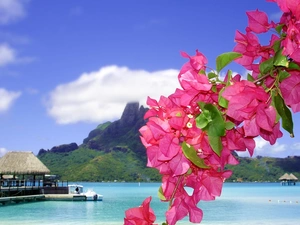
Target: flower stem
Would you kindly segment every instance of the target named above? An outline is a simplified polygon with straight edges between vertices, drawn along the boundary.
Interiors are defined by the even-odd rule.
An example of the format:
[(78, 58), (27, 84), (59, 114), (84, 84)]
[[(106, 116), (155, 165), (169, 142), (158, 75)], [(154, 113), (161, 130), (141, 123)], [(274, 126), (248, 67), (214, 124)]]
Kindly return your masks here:
[(181, 182), (184, 175), (182, 175), (184, 174), (180, 175), (180, 177), (179, 177), (175, 187), (172, 194), (169, 204), (169, 210), (171, 207), (175, 196), (176, 190), (177, 192), (178, 187)]

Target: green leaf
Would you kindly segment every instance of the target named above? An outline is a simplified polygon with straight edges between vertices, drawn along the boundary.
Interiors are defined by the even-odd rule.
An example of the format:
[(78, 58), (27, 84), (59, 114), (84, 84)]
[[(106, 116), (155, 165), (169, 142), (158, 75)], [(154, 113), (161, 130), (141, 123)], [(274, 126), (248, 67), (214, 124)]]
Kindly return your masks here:
[(204, 162), (204, 159), (200, 158), (197, 154), (196, 149), (195, 151), (194, 147), (187, 145), (186, 142), (183, 142), (182, 145), (182, 149), (185, 156), (188, 159), (195, 165), (200, 168), (202, 168), (207, 169), (211, 167), (207, 166)]
[(277, 40), (277, 42), (276, 40), (273, 46), (273, 49), (276, 53), (277, 52), (281, 49), (281, 41)]
[(253, 81), (255, 80), (251, 74), (249, 72), (247, 75), (247, 80), (252, 82)]
[(218, 75), (212, 72), (209, 72), (211, 73), (207, 73), (209, 74), (207, 75), (209, 79), (212, 79), (218, 77)]
[(227, 77), (226, 86), (227, 86), (231, 85), (232, 77), (232, 71), (230, 70), (229, 69), (227, 73)]
[(277, 34), (280, 34), (282, 30), (284, 24), (279, 24), (281, 25), (276, 26), (275, 30), (279, 33)]
[(291, 74), (286, 71), (280, 70), (279, 75), (279, 82), (281, 82), (286, 78), (290, 76), (290, 75)]
[(215, 136), (224, 136), (225, 134), (225, 124), (221, 113), (217, 108), (217, 107), (212, 104), (206, 104), (204, 107), (204, 111), (209, 112), (210, 114), (211, 121), (209, 121), (208, 128), (208, 135)]
[(200, 70), (199, 73), (200, 74), (206, 75), (206, 74), (205, 70)]
[(228, 108), (228, 100), (227, 100), (223, 97), (222, 96), (223, 91), (224, 93), (225, 88), (224, 89), (223, 87), (219, 93), (218, 98), (218, 102), (220, 106), (224, 108)]
[(224, 53), (218, 56), (216, 60), (216, 64), (217, 72), (219, 73), (223, 68), (236, 59), (241, 57), (242, 55), (242, 54), (235, 52), (226, 52), (228, 53)]
[(215, 94), (217, 92), (217, 88), (216, 85), (213, 85), (211, 89)]
[(204, 129), (208, 124), (210, 120), (210, 119), (206, 117), (207, 112), (203, 112), (198, 116), (197, 116), (195, 120), (196, 120), (196, 126), (201, 129)]
[(273, 65), (278, 66), (282, 66), (287, 68), (289, 66), (289, 62), (286, 56), (284, 55), (282, 55), (282, 49), (279, 51), (277, 51), (274, 57), (274, 60)]
[(278, 112), (282, 119), (282, 127), (288, 132), (289, 132), (291, 137), (294, 137), (293, 128), (293, 124), (292, 115), (290, 111), (286, 105), (282, 97), (278, 94), (272, 96), (277, 112)]
[(221, 141), (221, 138), (216, 136), (209, 136), (211, 135), (208, 136), (210, 144), (214, 152), (219, 156), (221, 155), (221, 152), (223, 148)]
[(260, 63), (259, 67), (261, 74), (266, 74), (271, 71), (271, 70), (273, 67), (273, 62), (274, 58), (273, 57), (269, 59), (261, 63)]
[(166, 199), (166, 198), (163, 193), (162, 187), (160, 185), (158, 192), (158, 198), (163, 201), (167, 200)]
[[(209, 139), (210, 145), (215, 153), (219, 155), (220, 156), (223, 147), (222, 146), (221, 139), (220, 137), (225, 135), (225, 123), (221, 113), (215, 105), (211, 104), (206, 104), (202, 102), (198, 102), (198, 104), (203, 112), (196, 118), (196, 122), (198, 118), (199, 117), (203, 117), (203, 118), (199, 118), (199, 122), (205, 119), (204, 118), (205, 116), (206, 120), (206, 126), (199, 128), (203, 130), (203, 131), (207, 131), (207, 134)], [(203, 125), (204, 123), (201, 124), (197, 122), (197, 127), (199, 125), (198, 124)]]
[(300, 66), (297, 64), (293, 62), (290, 62), (289, 65), (289, 67), (287, 68), (295, 70), (300, 70)]
[(226, 121), (225, 124), (225, 128), (226, 130), (230, 130), (234, 128), (235, 126), (235, 124), (234, 123), (230, 121)]
[(193, 173), (191, 172), (193, 172), (191, 168), (189, 168), (186, 174), (189, 175)]

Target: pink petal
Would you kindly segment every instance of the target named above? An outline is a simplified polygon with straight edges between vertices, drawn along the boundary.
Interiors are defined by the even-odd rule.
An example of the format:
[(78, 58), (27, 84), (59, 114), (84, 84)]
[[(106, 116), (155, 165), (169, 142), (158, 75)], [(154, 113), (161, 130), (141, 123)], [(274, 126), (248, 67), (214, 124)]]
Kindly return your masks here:
[(249, 26), (248, 26), (250, 30), (256, 33), (263, 33), (269, 30), (269, 26), (270, 26), (268, 22), (268, 17), (266, 13), (256, 10), (257, 11), (246, 12), (246, 13), (248, 17), (249, 22)]
[(299, 112), (295, 110), (299, 110), (300, 107), (298, 107), (300, 104), (300, 73), (298, 72), (290, 72), (291, 76), (290, 76), (282, 81), (280, 85), (280, 89), (282, 93), (285, 103), (290, 106), (293, 105), (293, 110), (294, 114), (296, 112)]

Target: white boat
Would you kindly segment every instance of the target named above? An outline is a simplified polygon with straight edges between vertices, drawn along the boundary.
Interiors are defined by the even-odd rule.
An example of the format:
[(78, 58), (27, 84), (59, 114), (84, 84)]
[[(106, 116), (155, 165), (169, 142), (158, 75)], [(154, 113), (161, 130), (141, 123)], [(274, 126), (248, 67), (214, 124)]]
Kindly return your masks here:
[(94, 191), (90, 189), (88, 189), (85, 193), (82, 185), (72, 184), (70, 185), (68, 185), (68, 193), (71, 194), (79, 196), (84, 196), (86, 197), (86, 201), (102, 201), (103, 199), (103, 195), (98, 194)]

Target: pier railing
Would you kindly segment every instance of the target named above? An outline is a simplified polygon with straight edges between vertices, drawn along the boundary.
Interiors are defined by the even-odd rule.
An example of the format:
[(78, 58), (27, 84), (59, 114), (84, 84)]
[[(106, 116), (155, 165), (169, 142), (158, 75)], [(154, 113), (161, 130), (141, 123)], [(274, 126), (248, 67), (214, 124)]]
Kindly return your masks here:
[(68, 181), (57, 181), (50, 183), (52, 184), (47, 183), (42, 180), (34, 180), (26, 179), (28, 180), (10, 179), (0, 179), (0, 197), (17, 196), (23, 195), (44, 194), (67, 194), (68, 192)]

